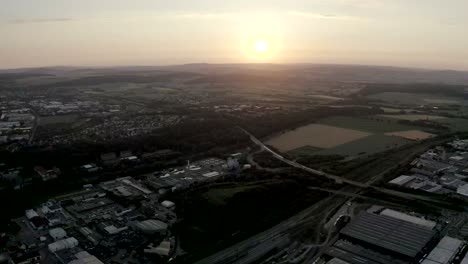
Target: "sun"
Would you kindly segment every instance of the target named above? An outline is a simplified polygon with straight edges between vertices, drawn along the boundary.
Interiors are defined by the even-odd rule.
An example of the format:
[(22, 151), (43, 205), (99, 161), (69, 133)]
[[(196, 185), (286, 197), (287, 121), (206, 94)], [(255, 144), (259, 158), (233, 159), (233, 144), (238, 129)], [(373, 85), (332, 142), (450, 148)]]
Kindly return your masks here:
[(262, 54), (267, 53), (269, 49), (269, 45), (267, 41), (263, 39), (257, 39), (254, 43), (253, 47), (256, 52)]

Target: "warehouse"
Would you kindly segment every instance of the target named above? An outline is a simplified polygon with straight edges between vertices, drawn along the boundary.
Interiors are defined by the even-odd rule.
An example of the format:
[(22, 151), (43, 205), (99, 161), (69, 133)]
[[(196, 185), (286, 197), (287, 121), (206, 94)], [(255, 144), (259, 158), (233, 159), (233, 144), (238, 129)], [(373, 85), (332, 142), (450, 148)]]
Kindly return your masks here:
[(462, 245), (462, 241), (451, 237), (445, 236), (430, 253), (427, 257), (421, 264), (446, 264), (450, 263), (457, 254)]
[(142, 221), (140, 222), (136, 222), (134, 223), (134, 227), (139, 230), (146, 234), (152, 234), (164, 232), (168, 229), (168, 224), (158, 220), (151, 219), (149, 220)]
[(50, 252), (54, 253), (61, 250), (66, 249), (73, 248), (77, 246), (78, 245), (78, 241), (73, 237), (69, 238), (57, 241), (48, 245), (48, 248)]
[(49, 235), (55, 240), (59, 240), (65, 238), (67, 235), (66, 231), (64, 229), (60, 228), (49, 229)]
[(381, 215), (389, 216), (398, 219), (409, 222), (432, 229), (436, 226), (436, 222), (428, 220), (418, 217), (407, 214), (393, 210), (389, 209), (385, 209), (385, 210), (381, 212)]
[(405, 257), (414, 258), (420, 253), (433, 236), (434, 232), (428, 228), (395, 218), (383, 215), (379, 215), (363, 212), (351, 223), (340, 232), (344, 236), (376, 247), (382, 249), (393, 252)]

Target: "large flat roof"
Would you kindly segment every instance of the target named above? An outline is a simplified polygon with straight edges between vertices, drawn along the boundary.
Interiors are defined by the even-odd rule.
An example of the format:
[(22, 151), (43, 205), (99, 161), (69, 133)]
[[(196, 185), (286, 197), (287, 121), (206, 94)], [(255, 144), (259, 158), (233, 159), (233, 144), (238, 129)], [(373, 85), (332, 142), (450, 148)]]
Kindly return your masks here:
[(436, 226), (436, 223), (432, 221), (428, 220), (418, 217), (410, 215), (404, 213), (389, 209), (385, 209), (385, 210), (381, 212), (381, 215), (389, 216), (398, 219), (413, 223), (422, 226), (432, 229)]
[(352, 222), (339, 233), (374, 245), (412, 258), (416, 256), (424, 247), (427, 244), (434, 234), (433, 230), (405, 221), (387, 216), (363, 212), (357, 216), (355, 220)]

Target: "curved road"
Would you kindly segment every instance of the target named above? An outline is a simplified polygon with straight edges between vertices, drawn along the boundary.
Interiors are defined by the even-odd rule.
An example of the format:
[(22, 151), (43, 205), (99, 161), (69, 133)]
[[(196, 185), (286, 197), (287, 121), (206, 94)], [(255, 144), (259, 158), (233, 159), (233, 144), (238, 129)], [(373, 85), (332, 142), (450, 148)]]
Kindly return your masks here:
[[(195, 263), (196, 264), (234, 263), (248, 263), (254, 260), (255, 256), (259, 256), (269, 245), (274, 246), (288, 241), (288, 231), (307, 221), (318, 211), (323, 210), (323, 206), (327, 205), (333, 197), (341, 195), (349, 196), (353, 197), (354, 195), (358, 196), (358, 194), (351, 194), (342, 190), (339, 192), (333, 193), (331, 197), (326, 198), (272, 228), (243, 241)], [(325, 177), (341, 184), (344, 183), (350, 185), (344, 188), (352, 188), (352, 186), (362, 188), (370, 188), (391, 195), (401, 197), (408, 199), (420, 200), (439, 203), (444, 202), (430, 197), (419, 195), (409, 194), (383, 188), (371, 186), (372, 180), (367, 183), (358, 182), (310, 168), (294, 161), (288, 160), (268, 147), (262, 142), (250, 133), (244, 129), (239, 127), (244, 132), (249, 135), (251, 140), (263, 149), (269, 152), (275, 157), (281, 161), (291, 166), (308, 172), (317, 175)]]

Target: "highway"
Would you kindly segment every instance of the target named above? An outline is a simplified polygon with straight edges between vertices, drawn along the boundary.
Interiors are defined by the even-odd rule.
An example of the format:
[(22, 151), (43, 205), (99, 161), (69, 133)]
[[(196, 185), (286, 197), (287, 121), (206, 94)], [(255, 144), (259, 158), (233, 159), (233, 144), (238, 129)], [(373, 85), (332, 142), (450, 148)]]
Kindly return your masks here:
[(325, 177), (334, 181), (339, 184), (346, 183), (350, 185), (362, 188), (366, 188), (371, 186), (369, 184), (351, 180), (338, 176), (314, 169), (308, 167), (298, 163), (294, 161), (289, 160), (285, 158), (281, 155), (271, 149), (249, 132), (241, 128), (241, 130), (245, 132), (250, 138), (253, 142), (265, 150), (271, 153), (274, 157), (283, 162), (291, 166), (308, 172), (316, 175)]
[(292, 228), (296, 227), (299, 223), (304, 223), (310, 216), (314, 216), (317, 212), (322, 212), (324, 208), (331, 203), (334, 196), (330, 196), (322, 200), (288, 219), (277, 225), (261, 233), (251, 237), (248, 239), (238, 243), (213, 255), (194, 263), (197, 264), (232, 263), (250, 263), (245, 260), (254, 258), (250, 255), (257, 255), (261, 249), (265, 247), (265, 244), (271, 244), (275, 246), (283, 241), (288, 240), (289, 235), (288, 231)]
[[(385, 194), (399, 197), (412, 200), (418, 200), (428, 202), (437, 203), (442, 205), (447, 204), (440, 200), (435, 198), (422, 195), (411, 194), (404, 192), (395, 191), (395, 190), (378, 187), (372, 185), (375, 181), (372, 180), (374, 177), (366, 183), (350, 180), (342, 177), (314, 169), (308, 167), (291, 160), (287, 159), (273, 150), (267, 146), (253, 135), (244, 129), (240, 129), (250, 136), (251, 141), (262, 148), (270, 153), (276, 158), (281, 161), (291, 166), (319, 176), (322, 176), (332, 180), (339, 184), (346, 183), (346, 184), (364, 189), (369, 188)], [(405, 162), (409, 162), (412, 157), (405, 157), (401, 163)], [(381, 177), (380, 174), (377, 176)]]
[[(334, 198), (340, 196), (346, 196), (358, 198), (370, 198), (357, 194), (361, 189), (370, 188), (389, 195), (401, 197), (407, 199), (438, 203), (443, 205), (442, 201), (429, 197), (405, 193), (378, 187), (371, 186), (372, 180), (366, 183), (358, 182), (310, 168), (294, 161), (289, 160), (272, 150), (261, 141), (244, 129), (239, 128), (249, 136), (252, 142), (269, 152), (277, 159), (293, 167), (306, 171), (315, 175), (322, 176), (341, 184), (345, 183), (349, 184), (340, 191), (320, 190), (329, 192), (333, 195), (326, 198), (297, 214), (277, 225), (263, 232), (199, 261), (194, 264), (205, 264), (250, 263), (267, 252), (269, 248), (273, 249), (275, 247), (287, 243), (290, 230), (301, 228), (313, 217), (332, 203)], [(352, 191), (348, 192), (349, 187)], [(352, 187), (358, 187), (357, 190)]]

